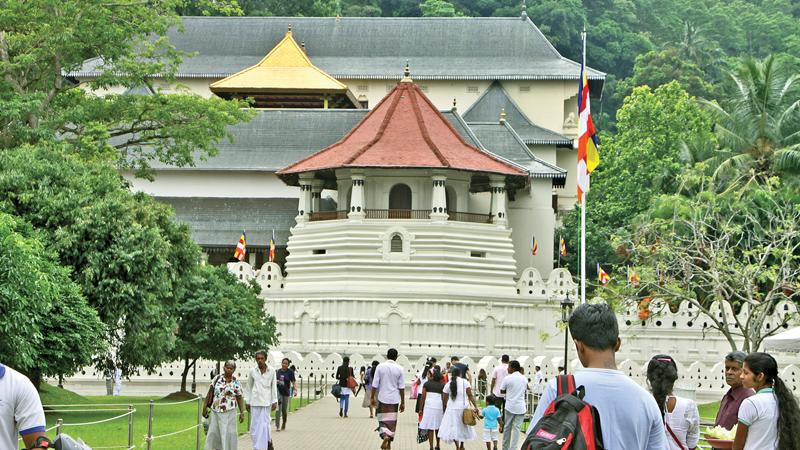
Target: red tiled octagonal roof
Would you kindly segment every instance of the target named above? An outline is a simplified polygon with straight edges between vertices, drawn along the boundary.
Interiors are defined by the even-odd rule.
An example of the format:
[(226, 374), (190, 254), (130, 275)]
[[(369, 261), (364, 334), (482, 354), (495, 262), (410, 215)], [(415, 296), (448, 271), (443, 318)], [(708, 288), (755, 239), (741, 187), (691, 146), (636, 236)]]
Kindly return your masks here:
[(512, 164), (468, 144), (422, 92), (409, 78), (405, 78), (395, 88), (346, 135), (338, 142), (278, 171), (279, 176), (327, 169), (346, 168), (443, 168), (516, 176), (527, 176), (526, 172)]

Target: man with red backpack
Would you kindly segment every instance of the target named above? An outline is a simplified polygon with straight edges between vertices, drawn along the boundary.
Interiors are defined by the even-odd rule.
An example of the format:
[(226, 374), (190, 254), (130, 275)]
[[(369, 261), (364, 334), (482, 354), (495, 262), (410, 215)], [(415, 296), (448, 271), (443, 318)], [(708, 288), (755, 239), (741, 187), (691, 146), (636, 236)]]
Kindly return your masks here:
[[(582, 304), (574, 310), (569, 320), (569, 327), (580, 361), (585, 368), (576, 371), (574, 376), (560, 377), (547, 385), (531, 422), (523, 449), (547, 449), (664, 450), (667, 446), (662, 416), (652, 395), (616, 368), (615, 354), (621, 345), (616, 316), (607, 304)], [(578, 413), (581, 423), (591, 424), (580, 437), (574, 440), (565, 438), (560, 434), (571, 427), (558, 427), (558, 417), (566, 417), (577, 421), (576, 412), (582, 410), (583, 414)], [(573, 391), (579, 395), (557, 396), (561, 390), (570, 395)], [(562, 382), (563, 387), (559, 389), (558, 382)]]

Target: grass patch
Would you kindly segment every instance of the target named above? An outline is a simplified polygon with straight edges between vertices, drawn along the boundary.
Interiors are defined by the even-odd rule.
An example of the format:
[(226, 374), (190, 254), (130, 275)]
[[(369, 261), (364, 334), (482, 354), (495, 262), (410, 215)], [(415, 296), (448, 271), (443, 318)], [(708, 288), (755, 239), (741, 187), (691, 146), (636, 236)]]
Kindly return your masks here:
[[(47, 428), (54, 426), (60, 417), (65, 425), (61, 431), (75, 438), (83, 439), (90, 447), (125, 446), (128, 442), (128, 417), (98, 424), (74, 427), (68, 424), (74, 424), (99, 421), (127, 413), (127, 405), (132, 404), (136, 410), (133, 416), (133, 444), (138, 448), (145, 448), (145, 437), (147, 433), (150, 400), (154, 400), (153, 431), (154, 436), (171, 433), (197, 425), (197, 402), (170, 404), (187, 399), (186, 394), (171, 394), (164, 398), (157, 397), (109, 396), (80, 396), (70, 391), (43, 384), (40, 389), (40, 395), (44, 405), (74, 404), (78, 406), (47, 408), (46, 413)], [(183, 450), (195, 450), (197, 432), (193, 429), (176, 435), (153, 440), (152, 449)], [(300, 408), (300, 399), (293, 398), (289, 410), (293, 412)], [(247, 432), (247, 418), (238, 428), (240, 434)], [(201, 430), (201, 449), (205, 443), (205, 437)], [(47, 434), (54, 439), (55, 429)], [(121, 406), (100, 406), (103, 404), (118, 404)], [(303, 400), (303, 405), (307, 405), (307, 400)], [(116, 411), (97, 411), (109, 409)]]

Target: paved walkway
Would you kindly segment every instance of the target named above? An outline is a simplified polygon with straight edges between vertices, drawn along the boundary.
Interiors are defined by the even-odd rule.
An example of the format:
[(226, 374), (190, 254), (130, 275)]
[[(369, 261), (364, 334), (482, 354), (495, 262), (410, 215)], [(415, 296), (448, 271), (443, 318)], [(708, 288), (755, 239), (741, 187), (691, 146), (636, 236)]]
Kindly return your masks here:
[[(361, 396), (351, 402), (350, 417), (346, 419), (338, 417), (338, 401), (331, 396), (326, 396), (290, 415), (286, 430), (272, 434), (275, 450), (297, 449), (302, 450), (322, 449), (329, 450), (379, 450), (381, 441), (374, 430), (377, 426), (377, 420), (369, 418), (369, 410), (361, 407)], [(414, 401), (407, 400), (407, 405), (411, 405), (412, 410), (407, 409), (405, 413), (400, 414), (397, 435), (392, 446), (392, 450), (428, 450), (428, 443), (416, 444), (416, 416), (413, 411)], [(476, 428), (476, 440), (467, 442), (465, 449), (470, 450), (485, 450), (485, 445), (482, 441), (482, 421), (478, 421)], [(239, 438), (239, 450), (252, 450), (251, 437), (247, 434)], [(455, 446), (442, 444), (442, 450), (451, 450)], [(498, 444), (502, 448), (502, 441)]]

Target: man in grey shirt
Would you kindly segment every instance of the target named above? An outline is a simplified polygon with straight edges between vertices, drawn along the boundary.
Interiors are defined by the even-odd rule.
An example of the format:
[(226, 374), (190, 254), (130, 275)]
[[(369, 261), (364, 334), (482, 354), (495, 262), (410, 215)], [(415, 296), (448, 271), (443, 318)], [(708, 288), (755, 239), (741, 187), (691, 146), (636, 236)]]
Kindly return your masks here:
[[(600, 418), (604, 447), (609, 450), (662, 450), (667, 448), (666, 435), (660, 410), (651, 394), (616, 368), (615, 354), (621, 346), (616, 315), (607, 304), (582, 304), (574, 310), (569, 320), (569, 328), (580, 360), (585, 369), (578, 370), (574, 375), (576, 386), (584, 386), (586, 391), (584, 400), (597, 408)], [(545, 389), (531, 422), (535, 424), (541, 419), (550, 403), (557, 397), (556, 380), (552, 380)], [(533, 425), (528, 428), (528, 432), (534, 429)]]

